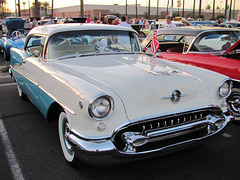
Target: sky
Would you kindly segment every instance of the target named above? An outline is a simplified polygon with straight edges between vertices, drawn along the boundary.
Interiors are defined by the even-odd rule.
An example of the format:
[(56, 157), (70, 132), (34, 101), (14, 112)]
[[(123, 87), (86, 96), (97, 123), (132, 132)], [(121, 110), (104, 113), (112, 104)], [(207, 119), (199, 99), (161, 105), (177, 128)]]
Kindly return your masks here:
[[(84, 4), (97, 4), (108, 5), (112, 4), (125, 5), (126, 1), (124, 0), (100, 0), (102, 1), (96, 0), (84, 0)], [(54, 8), (64, 7), (69, 6), (80, 5), (80, 0), (68, 0), (70, 1), (64, 0), (54, 0)], [(15, 1), (19, 2), (17, 1), (19, 0), (7, 0), (8, 6), (11, 11), (14, 11)], [(209, 4), (210, 4), (212, 8), (213, 4), (213, 0), (202, 0), (202, 8), (204, 8)], [(225, 0), (216, 0), (216, 7), (218, 6), (222, 8), (226, 7), (225, 6)], [(185, 8), (189, 8), (192, 9), (193, 5), (193, 1), (191, 0), (185, 0)], [(140, 6), (148, 6), (148, 4), (149, 0), (137, 0), (137, 3), (142, 5)], [(168, 0), (159, 0), (159, 6), (162, 7), (166, 7), (167, 3)], [(26, 2), (26, 8), (28, 8), (28, 2), (30, 1), (30, 4), (33, 4), (31, 3), (36, 1), (33, 0), (20, 0), (21, 4), (23, 3), (21, 2)], [(151, 5), (152, 7), (156, 7), (157, 5), (157, 0), (151, 0)], [(239, 9), (240, 7), (240, 0), (235, 0), (236, 4), (236, 9)], [(127, 3), (130, 4), (135, 4), (136, 2), (136, 0), (127, 0)], [(198, 9), (199, 5), (199, 0), (196, 0), (196, 3), (195, 8)], [(174, 8), (177, 8), (177, 1), (179, 0), (174, 0)], [(48, 1), (50, 3), (50, 7), (51, 5), (52, 0), (39, 0), (42, 2)], [(21, 5), (21, 8), (23, 8), (23, 5)]]

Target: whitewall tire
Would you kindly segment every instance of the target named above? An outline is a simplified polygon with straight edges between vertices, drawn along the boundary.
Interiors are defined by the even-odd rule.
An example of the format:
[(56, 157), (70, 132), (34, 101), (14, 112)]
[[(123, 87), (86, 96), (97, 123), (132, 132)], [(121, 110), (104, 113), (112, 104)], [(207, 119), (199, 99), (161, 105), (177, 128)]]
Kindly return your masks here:
[(74, 151), (73, 152), (72, 147), (68, 141), (68, 136), (70, 132), (69, 123), (66, 113), (62, 111), (59, 115), (58, 126), (59, 137), (62, 151), (66, 161), (71, 164), (75, 163), (77, 159), (76, 159)]
[(21, 99), (26, 100), (27, 98), (26, 94), (24, 93), (18, 84), (17, 83), (18, 94)]

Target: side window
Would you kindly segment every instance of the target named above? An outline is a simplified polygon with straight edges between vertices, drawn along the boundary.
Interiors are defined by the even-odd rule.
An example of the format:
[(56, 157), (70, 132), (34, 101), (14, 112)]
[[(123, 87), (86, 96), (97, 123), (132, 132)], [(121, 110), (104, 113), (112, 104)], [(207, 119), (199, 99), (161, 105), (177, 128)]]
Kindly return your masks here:
[(28, 41), (26, 48), (26, 51), (30, 53), (32, 56), (37, 57), (42, 57), (44, 43), (45, 41), (45, 37), (37, 36), (32, 36)]

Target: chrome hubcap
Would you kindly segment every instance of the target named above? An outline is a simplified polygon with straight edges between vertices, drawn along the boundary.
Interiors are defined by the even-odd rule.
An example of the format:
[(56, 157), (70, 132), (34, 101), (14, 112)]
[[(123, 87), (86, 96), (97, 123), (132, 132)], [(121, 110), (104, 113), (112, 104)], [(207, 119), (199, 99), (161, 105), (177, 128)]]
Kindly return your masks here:
[(72, 147), (69, 142), (68, 140), (69, 134), (70, 136), (70, 131), (69, 124), (66, 122), (64, 125), (63, 131), (64, 130), (63, 134), (64, 142), (68, 151), (71, 153), (72, 153)]
[(233, 112), (238, 113), (240, 113), (240, 95), (234, 95), (229, 102), (230, 104), (230, 106)]

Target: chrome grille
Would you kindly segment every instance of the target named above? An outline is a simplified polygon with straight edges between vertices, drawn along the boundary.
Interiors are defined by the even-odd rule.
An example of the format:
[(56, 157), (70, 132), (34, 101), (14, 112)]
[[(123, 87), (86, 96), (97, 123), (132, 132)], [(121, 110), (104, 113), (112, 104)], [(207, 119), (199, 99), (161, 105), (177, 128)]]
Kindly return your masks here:
[(216, 107), (212, 107), (214, 108), (208, 108), (200, 109), (192, 111), (173, 114), (161, 117), (158, 117), (141, 121), (139, 121), (135, 123), (130, 124), (118, 130), (114, 136), (113, 141), (117, 148), (117, 149), (122, 150), (126, 147), (124, 140), (122, 138), (122, 134), (126, 132), (138, 132), (144, 134), (146, 134), (152, 132), (179, 126), (203, 120), (208, 118), (208, 115), (213, 116), (217, 114), (221, 114), (221, 109)]

